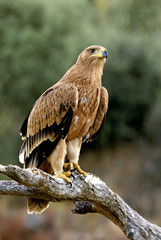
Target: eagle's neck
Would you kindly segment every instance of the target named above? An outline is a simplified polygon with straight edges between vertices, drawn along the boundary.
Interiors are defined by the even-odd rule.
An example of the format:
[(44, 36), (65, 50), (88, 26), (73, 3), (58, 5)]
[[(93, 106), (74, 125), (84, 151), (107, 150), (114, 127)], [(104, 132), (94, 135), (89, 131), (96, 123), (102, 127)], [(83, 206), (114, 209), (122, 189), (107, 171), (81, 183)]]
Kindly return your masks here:
[(101, 85), (101, 81), (103, 73), (103, 67), (105, 62), (104, 59), (103, 60), (99, 60), (90, 62), (85, 64), (79, 64), (77, 63), (70, 68), (66, 73), (61, 80), (61, 82), (70, 82), (76, 85), (77, 85), (77, 82), (82, 85)]
[(91, 73), (92, 79), (97, 81), (101, 81), (102, 75), (103, 75), (103, 71), (104, 63), (105, 63), (104, 59), (98, 60), (96, 59), (94, 62), (93, 60), (89, 66), (89, 70)]

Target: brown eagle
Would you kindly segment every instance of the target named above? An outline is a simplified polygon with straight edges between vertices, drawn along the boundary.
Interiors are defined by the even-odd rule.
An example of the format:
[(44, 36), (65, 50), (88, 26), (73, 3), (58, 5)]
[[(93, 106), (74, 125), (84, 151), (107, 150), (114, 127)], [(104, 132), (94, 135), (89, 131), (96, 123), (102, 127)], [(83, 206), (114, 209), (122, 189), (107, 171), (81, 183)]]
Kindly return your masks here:
[[(101, 46), (94, 45), (85, 49), (78, 57), (76, 62), (65, 74), (62, 79), (43, 93), (38, 99), (22, 125), (20, 132), (23, 142), (19, 155), (20, 162), (23, 163), (25, 168), (38, 168), (50, 174), (55, 174), (55, 177), (62, 177), (68, 182), (70, 182), (70, 172), (63, 172), (64, 163), (66, 169), (71, 170), (75, 168), (81, 173), (85, 175), (87, 174), (79, 168), (78, 162), (81, 146), (83, 142), (92, 141), (101, 130), (108, 105), (108, 92), (102, 85), (101, 79), (103, 74), (103, 67), (108, 55), (107, 50)], [(40, 213), (48, 207), (49, 202), (45, 200), (30, 198), (28, 200), (28, 213)], [(65, 164), (65, 160), (66, 158), (68, 163)]]

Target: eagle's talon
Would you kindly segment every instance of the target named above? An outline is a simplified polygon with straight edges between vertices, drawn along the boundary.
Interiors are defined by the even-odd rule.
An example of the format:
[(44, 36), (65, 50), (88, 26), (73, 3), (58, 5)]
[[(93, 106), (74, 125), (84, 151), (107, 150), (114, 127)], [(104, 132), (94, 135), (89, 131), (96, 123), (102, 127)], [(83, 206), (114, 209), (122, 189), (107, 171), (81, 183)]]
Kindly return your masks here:
[(83, 177), (86, 177), (87, 175), (87, 173), (81, 169), (79, 165), (77, 163), (73, 163), (73, 164), (75, 168), (73, 168), (79, 172), (79, 173), (83, 175)]
[(84, 176), (80, 175), (81, 180), (83, 180), (88, 176), (86, 175), (82, 175)]
[(74, 171), (76, 169), (73, 168), (73, 164), (69, 162), (68, 162), (66, 163), (65, 163), (63, 167), (64, 171)]
[(77, 163), (73, 162), (68, 162), (70, 163), (66, 163), (64, 164), (64, 168), (67, 172), (67, 170), (72, 172), (73, 171), (78, 171), (81, 175), (82, 173), (85, 178), (87, 175), (87, 173), (81, 169), (79, 165)]
[(68, 178), (71, 177), (71, 173), (69, 172), (64, 172), (62, 173), (58, 173), (52, 177), (56, 178), (60, 178), (64, 179), (67, 183), (71, 184), (71, 180)]
[(76, 168), (70, 169), (71, 172), (77, 171), (78, 170), (77, 166)]
[(72, 173), (71, 172), (71, 176), (75, 179), (75, 175)]
[(73, 184), (72, 186), (72, 182), (69, 183), (71, 188), (72, 188)]

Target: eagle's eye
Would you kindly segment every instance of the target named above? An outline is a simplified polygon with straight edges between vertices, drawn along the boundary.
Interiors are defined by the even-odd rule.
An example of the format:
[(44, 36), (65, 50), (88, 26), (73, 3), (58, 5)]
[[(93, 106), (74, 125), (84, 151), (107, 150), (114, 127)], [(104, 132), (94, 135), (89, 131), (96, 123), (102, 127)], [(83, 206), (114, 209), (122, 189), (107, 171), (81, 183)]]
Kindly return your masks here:
[(95, 51), (95, 49), (90, 49), (90, 53), (94, 53)]

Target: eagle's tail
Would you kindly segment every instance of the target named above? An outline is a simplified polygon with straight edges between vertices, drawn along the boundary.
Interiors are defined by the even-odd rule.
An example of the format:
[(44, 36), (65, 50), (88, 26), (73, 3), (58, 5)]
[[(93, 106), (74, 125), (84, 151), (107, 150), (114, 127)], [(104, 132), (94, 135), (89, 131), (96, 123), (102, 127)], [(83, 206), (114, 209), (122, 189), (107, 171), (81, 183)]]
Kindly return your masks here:
[[(40, 214), (45, 210), (47, 209), (49, 205), (49, 201), (41, 199), (32, 198), (28, 198), (27, 201), (27, 210), (28, 214), (37, 213), (35, 214)], [(45, 161), (38, 167), (45, 172), (50, 173), (48, 174), (53, 174), (53, 171), (49, 162), (47, 161)]]
[(37, 213), (35, 214), (40, 214), (45, 210), (47, 209), (49, 205), (49, 201), (43, 200), (42, 199), (28, 198), (27, 201), (27, 208), (28, 214)]

